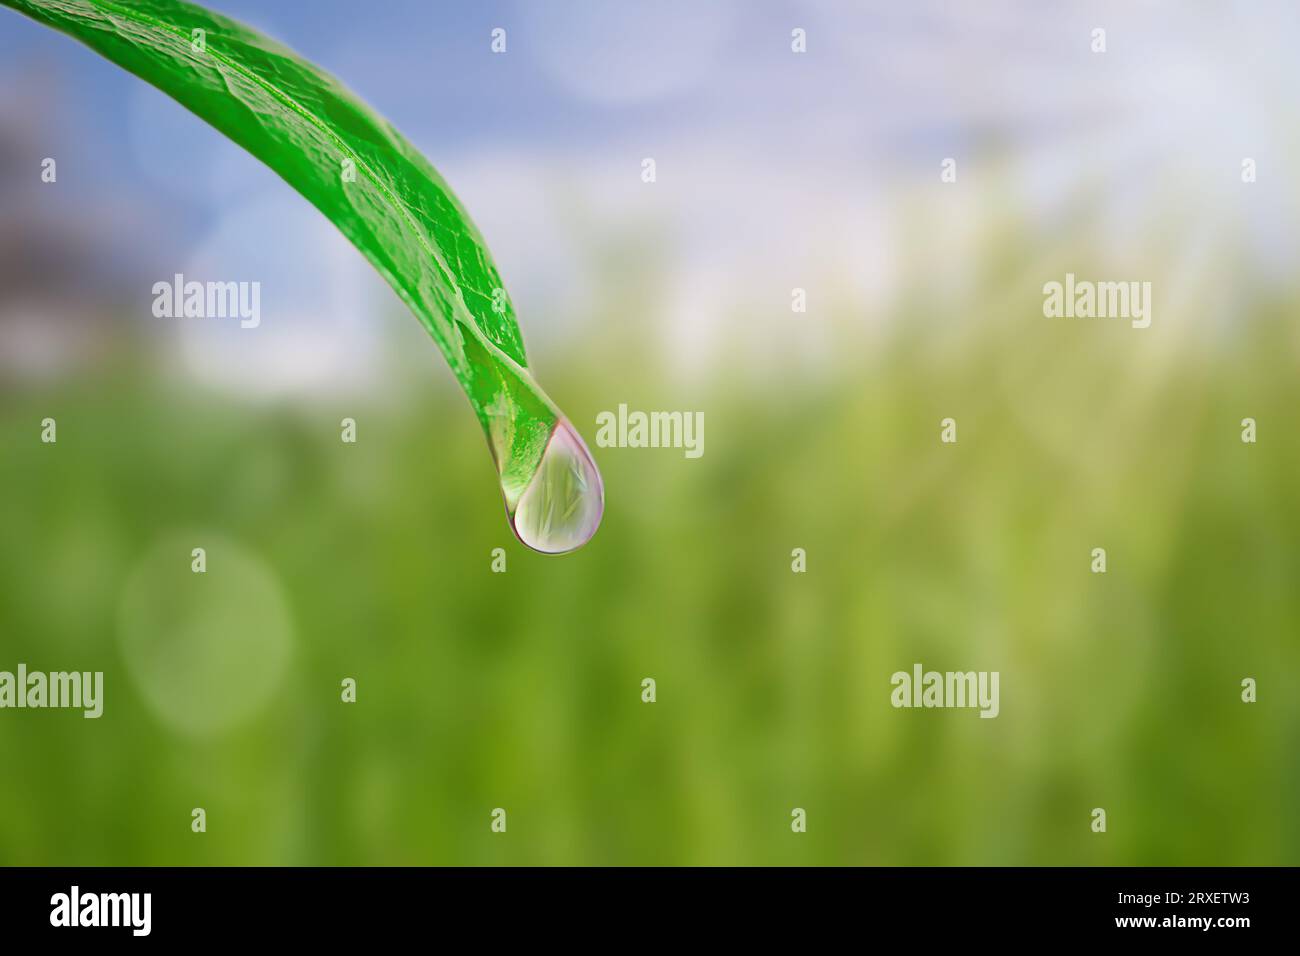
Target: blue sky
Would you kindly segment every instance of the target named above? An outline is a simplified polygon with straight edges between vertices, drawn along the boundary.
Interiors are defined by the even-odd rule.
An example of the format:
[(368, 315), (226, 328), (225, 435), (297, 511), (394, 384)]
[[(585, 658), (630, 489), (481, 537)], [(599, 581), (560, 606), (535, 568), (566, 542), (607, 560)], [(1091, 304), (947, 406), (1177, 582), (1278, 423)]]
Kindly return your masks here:
[[(1089, 213), (1069, 238), (1088, 236), (1124, 269), (1141, 271), (1143, 253), (1160, 254), (1195, 272), (1216, 259), (1216, 243), (1288, 277), (1299, 247), (1300, 197), (1291, 188), (1300, 13), (1288, 3), (1084, 2), (868, 3), (815, 0), (419, 2), (412, 0), (210, 0), (212, 8), (256, 26), (337, 75), (407, 135), (446, 176), (486, 236), (521, 313), (547, 317), (529, 324), (530, 346), (589, 308), (602, 249), (631, 236), (654, 242), (663, 267), (661, 330), (692, 356), (716, 348), (722, 315), (739, 307), (767, 322), (797, 284), (835, 282), (870, 320), (896, 292), (911, 215), (925, 211), (935, 282), (958, 286), (992, 202), (1008, 203), (1053, 237), (1082, 202)], [(0, 9), (0, 142), (14, 129), (37, 154), (61, 157), (60, 196), (29, 192), (49, 212), (60, 199), (85, 219), (97, 215), (144, 259), (146, 275), (170, 275), (179, 264), (204, 263), (221, 276), (268, 270), (268, 296), (303, 303), (304, 314), (365, 312), (352, 293), (376, 282), (308, 207), (264, 168), (167, 98), (64, 36)], [(345, 288), (314, 289), (318, 258), (361, 270)], [(1238, 170), (1245, 155), (1259, 161), (1260, 182), (1243, 194)], [(939, 167), (945, 156), (959, 159), (960, 182), (940, 192)], [(289, 255), (281, 232), (325, 244), (308, 255)], [(645, 155), (659, 163), (659, 181), (649, 190), (638, 178)], [(508, 53), (490, 53), (490, 30), (507, 29)], [(790, 30), (807, 29), (807, 54), (791, 54)], [(1107, 52), (1090, 50), (1092, 30), (1107, 30)]]

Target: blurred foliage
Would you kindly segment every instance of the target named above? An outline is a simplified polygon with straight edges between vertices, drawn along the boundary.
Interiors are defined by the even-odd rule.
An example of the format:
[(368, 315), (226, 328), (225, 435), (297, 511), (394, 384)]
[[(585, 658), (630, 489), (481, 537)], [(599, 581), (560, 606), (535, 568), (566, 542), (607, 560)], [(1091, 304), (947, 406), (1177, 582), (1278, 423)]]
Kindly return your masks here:
[[(30, 864), (1294, 864), (1300, 856), (1300, 558), (1295, 301), (1244, 298), (1227, 337), (1185, 334), (1173, 309), (1157, 301), (1154, 327), (1042, 318), (1040, 283), (1089, 264), (1031, 244), (1014, 221), (991, 219), (984, 255), (959, 288), (928, 282), (918, 263), (884, 320), (867, 324), (847, 291), (831, 314), (788, 315), (789, 362), (735, 361), (683, 383), (656, 337), (654, 279), (604, 269), (608, 290), (580, 347), (539, 356), (540, 378), (591, 441), (596, 412), (618, 406), (706, 411), (706, 452), (593, 448), (607, 481), (606, 523), (588, 548), (557, 559), (530, 554), (510, 537), (483, 437), (446, 378), (432, 344), (387, 384), (401, 399), (254, 405), (162, 377), (129, 345), (80, 377), (0, 392), (0, 668), (104, 670), (106, 713), (96, 722), (67, 711), (0, 712), (0, 862)], [(290, 611), (293, 643), (283, 676), (249, 719), (209, 734), (188, 731), (142, 694), (122, 594), (151, 547), (175, 537), (233, 541), (258, 559)], [(920, 661), (929, 669), (1001, 671), (1001, 715), (891, 709), (889, 675)], [(225, 610), (251, 632), (230, 635), (248, 674), (263, 668), (255, 606)], [(208, 678), (200, 655), (178, 645), (172, 667), (198, 687)], [(836, 345), (829, 355), (805, 356), (797, 347), (815, 331)], [(58, 445), (39, 443), (40, 420), (58, 418)], [(358, 419), (358, 444), (339, 442), (341, 417)], [(1108, 549), (1108, 574), (1089, 573), (1091, 548)], [(1259, 420), (1259, 444), (1240, 442), (1240, 419)], [(939, 421), (958, 421), (959, 443), (940, 445)], [(190, 808), (207, 809), (208, 833), (190, 833)], [(1259, 680), (1259, 703), (1240, 702), (1244, 676)], [(1090, 832), (1091, 808), (1107, 809), (1109, 833)], [(489, 832), (493, 807), (509, 811), (507, 834)], [(790, 832), (791, 808), (808, 810), (808, 833)], [(807, 549), (808, 573), (790, 573), (793, 547)], [(342, 678), (358, 680), (358, 702), (340, 703)], [(491, 550), (507, 549), (508, 573), (491, 574)], [(642, 678), (657, 679), (658, 702), (641, 703)], [(737, 344), (753, 313), (737, 307)], [(216, 549), (206, 577), (223, 573)]]

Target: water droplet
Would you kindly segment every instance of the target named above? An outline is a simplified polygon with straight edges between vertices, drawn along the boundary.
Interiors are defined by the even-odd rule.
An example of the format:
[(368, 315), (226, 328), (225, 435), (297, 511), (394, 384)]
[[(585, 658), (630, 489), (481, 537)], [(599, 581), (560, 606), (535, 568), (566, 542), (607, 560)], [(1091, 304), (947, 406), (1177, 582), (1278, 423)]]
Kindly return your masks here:
[(566, 420), (560, 419), (555, 426), (536, 472), (521, 496), (512, 518), (513, 529), (521, 541), (534, 550), (545, 553), (560, 553), (573, 550), (583, 545), (594, 535), (601, 521), (604, 502), (601, 476), (582, 439)]

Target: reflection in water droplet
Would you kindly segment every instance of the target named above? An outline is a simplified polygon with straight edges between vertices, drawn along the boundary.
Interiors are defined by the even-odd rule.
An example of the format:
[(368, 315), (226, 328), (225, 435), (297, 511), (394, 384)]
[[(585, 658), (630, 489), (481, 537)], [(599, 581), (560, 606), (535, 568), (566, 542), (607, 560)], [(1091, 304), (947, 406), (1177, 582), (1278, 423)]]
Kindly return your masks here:
[(592, 537), (600, 524), (604, 503), (602, 478), (580, 435), (562, 418), (556, 424), (536, 472), (521, 497), (512, 519), (513, 530), (524, 544), (542, 553), (562, 553), (578, 548)]

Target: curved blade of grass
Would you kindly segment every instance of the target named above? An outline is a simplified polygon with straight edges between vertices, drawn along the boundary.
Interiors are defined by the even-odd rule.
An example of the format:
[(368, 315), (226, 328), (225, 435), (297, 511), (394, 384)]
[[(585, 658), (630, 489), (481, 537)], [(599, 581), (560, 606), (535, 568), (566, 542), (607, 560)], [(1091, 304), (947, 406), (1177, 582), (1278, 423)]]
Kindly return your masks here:
[(602, 481), (583, 442), (531, 376), (513, 309), (483, 240), (453, 193), (428, 161), (389, 124), (337, 80), (287, 48), (245, 26), (196, 5), (169, 0), (0, 0), (3, 4), (79, 40), (113, 62), (162, 90), (265, 163), (330, 219), (386, 279), (435, 339), (468, 397), (488, 437), (512, 526), (523, 542), (540, 551), (566, 551), (582, 545), (595, 532), (603, 509)]

